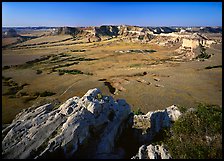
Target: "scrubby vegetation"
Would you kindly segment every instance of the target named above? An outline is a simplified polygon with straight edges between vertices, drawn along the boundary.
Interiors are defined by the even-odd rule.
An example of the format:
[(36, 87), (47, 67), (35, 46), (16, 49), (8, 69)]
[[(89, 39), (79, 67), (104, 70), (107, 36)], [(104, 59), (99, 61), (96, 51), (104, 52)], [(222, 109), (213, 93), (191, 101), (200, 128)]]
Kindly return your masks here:
[(131, 64), (130, 67), (140, 67), (142, 65), (140, 64)]
[(218, 65), (216, 66), (208, 66), (204, 68), (206, 69), (219, 68), (222, 68), (222, 65)]
[(45, 91), (41, 93), (39, 92), (37, 92), (33, 95), (36, 96), (45, 97), (55, 95), (56, 93), (48, 91)]
[(198, 107), (187, 111), (183, 107), (181, 111), (186, 111), (178, 121), (174, 123), (170, 130), (166, 130), (166, 133), (162, 133), (165, 138), (163, 141), (167, 147), (172, 157), (176, 159), (221, 159), (222, 157), (222, 108), (218, 106), (212, 105), (206, 105), (200, 104)]
[(32, 100), (34, 100), (38, 97), (36, 96), (28, 96), (24, 99), (23, 103), (26, 103)]
[(92, 73), (88, 72), (83, 72), (79, 70), (75, 69), (71, 70), (63, 70), (59, 69), (58, 72), (59, 75), (64, 75), (66, 73), (76, 75), (76, 74), (80, 74), (93, 75)]
[(41, 74), (42, 72), (42, 70), (36, 70), (36, 74)]
[(62, 73), (75, 74), (83, 74), (83, 72), (79, 70), (73, 69), (75, 70), (58, 70), (60, 76), (61, 74), (62, 76)]
[(9, 69), (11, 67), (7, 65), (3, 67), (3, 70)]
[(3, 93), (3, 95), (8, 96), (10, 97), (8, 98), (15, 98), (16, 93), (23, 89), (23, 87), (28, 85), (29, 84), (25, 83), (21, 85), (20, 85), (16, 82), (14, 80), (13, 81), (11, 77), (6, 77), (2, 76), (3, 81), (3, 85), (7, 86), (9, 87), (5, 93)]
[(82, 50), (71, 50), (71, 52), (85, 52), (87, 50), (84, 49), (80, 49)]
[(144, 115), (144, 113), (140, 110), (142, 109), (138, 108), (137, 111), (133, 111), (134, 115)]

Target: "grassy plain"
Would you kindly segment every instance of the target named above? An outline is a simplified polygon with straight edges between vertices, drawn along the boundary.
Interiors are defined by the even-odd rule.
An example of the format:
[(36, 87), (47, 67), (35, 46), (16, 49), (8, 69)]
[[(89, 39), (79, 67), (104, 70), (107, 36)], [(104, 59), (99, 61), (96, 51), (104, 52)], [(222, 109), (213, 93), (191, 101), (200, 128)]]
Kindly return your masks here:
[[(86, 43), (83, 39), (83, 43), (78, 43), (69, 36), (61, 36), (45, 36), (38, 38), (29, 40), (19, 44), (12, 45), (11, 47), (3, 49), (2, 60), (2, 66), (11, 66), (1, 72), (4, 77), (9, 77), (19, 85), (26, 83), (28, 84), (15, 94), (10, 96), (5, 94), (11, 87), (2, 82), (2, 111), (3, 123), (10, 123), (18, 112), (22, 109), (27, 108), (34, 104), (42, 104), (49, 101), (53, 101), (57, 100), (62, 102), (73, 96), (78, 96), (80, 97), (92, 88), (98, 88), (106, 95), (111, 95), (116, 99), (122, 98), (128, 102), (133, 110), (140, 108), (144, 113), (152, 110), (163, 109), (173, 104), (189, 107), (195, 106), (200, 102), (208, 104), (213, 104), (222, 105), (222, 68), (204, 69), (209, 66), (213, 66), (222, 65), (222, 44), (217, 45), (213, 45), (206, 51), (213, 55), (210, 59), (203, 61), (193, 61), (185, 62), (173, 59), (179, 54), (174, 51), (180, 46), (167, 47), (158, 45), (151, 43), (127, 42), (122, 41), (119, 37), (114, 39), (98, 42)], [(126, 51), (131, 49), (154, 50), (157, 52), (149, 53), (135, 53), (137, 52), (121, 53), (117, 51)], [(54, 95), (45, 97), (33, 96), (38, 92), (40, 93), (45, 91), (54, 92)], [(115, 91), (111, 90), (106, 82), (108, 82)], [(68, 71), (60, 75), (60, 70)], [(81, 72), (68, 72), (72, 70), (76, 70)], [(18, 94), (22, 92), (29, 95), (25, 95)], [(37, 70), (43, 71), (38, 74)]]

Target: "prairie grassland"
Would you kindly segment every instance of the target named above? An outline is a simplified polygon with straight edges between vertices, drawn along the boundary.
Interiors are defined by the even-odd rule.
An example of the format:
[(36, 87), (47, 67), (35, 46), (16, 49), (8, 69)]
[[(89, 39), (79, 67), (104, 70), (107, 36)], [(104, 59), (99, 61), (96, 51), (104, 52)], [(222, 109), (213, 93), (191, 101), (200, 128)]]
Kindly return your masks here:
[[(222, 65), (222, 49), (219, 45), (214, 45), (207, 51), (213, 55), (208, 61), (195, 61), (187, 62), (177, 61), (171, 58), (179, 54), (174, 51), (179, 46), (165, 47), (154, 44), (148, 44), (132, 42), (124, 42), (116, 38), (99, 42), (86, 43), (86, 42), (74, 44), (70, 36), (48, 36), (29, 40), (11, 48), (4, 49), (2, 57), (3, 59), (2, 66), (11, 66), (1, 72), (4, 77), (11, 77), (11, 80), (20, 85), (27, 83), (23, 88), (13, 95), (3, 95), (11, 87), (6, 85), (7, 83), (2, 84), (3, 88), (2, 97), (2, 109), (3, 123), (10, 123), (16, 114), (22, 109), (27, 108), (34, 104), (38, 105), (47, 102), (57, 100), (62, 102), (73, 96), (81, 96), (87, 92), (90, 88), (98, 88), (107, 95), (111, 95), (117, 99), (120, 98), (125, 99), (131, 106), (134, 111), (140, 108), (144, 113), (152, 110), (163, 109), (173, 104), (189, 107), (196, 105), (200, 102), (204, 103), (222, 105), (222, 68), (214, 68), (207, 70), (204, 68), (208, 66)], [(124, 51), (132, 49), (151, 50), (157, 51), (149, 54), (143, 53), (120, 53), (116, 51)], [(45, 97), (35, 96), (36, 93), (41, 93), (45, 91), (56, 93), (53, 95)], [(109, 88), (105, 82), (109, 82), (111, 86), (115, 89), (115, 93), (111, 93)], [(37, 75), (37, 70), (42, 71)], [(47, 42), (49, 44), (40, 44)]]

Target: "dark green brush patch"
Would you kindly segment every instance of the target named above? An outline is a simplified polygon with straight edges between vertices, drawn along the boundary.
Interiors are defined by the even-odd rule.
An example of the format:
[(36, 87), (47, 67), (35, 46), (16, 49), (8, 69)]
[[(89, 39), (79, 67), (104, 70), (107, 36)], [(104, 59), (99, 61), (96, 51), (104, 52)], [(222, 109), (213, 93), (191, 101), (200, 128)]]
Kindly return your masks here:
[(59, 69), (58, 72), (59, 75), (64, 75), (65, 73), (70, 74), (77, 75), (75, 74), (80, 74), (93, 75), (93, 73), (87, 72), (83, 72), (79, 70), (73, 69), (75, 70), (63, 70)]
[(82, 71), (78, 70), (74, 69), (76, 70), (58, 70), (60, 74), (61, 71), (61, 73), (64, 72), (62, 73), (75, 74), (73, 75), (78, 74), (84, 74)]
[(63, 67), (66, 67), (74, 65), (80, 63), (78, 62), (73, 62), (71, 63), (64, 64), (60, 65), (57, 65), (52, 67), (52, 70), (55, 71), (55, 69)]
[(25, 83), (21, 85), (23, 87), (29, 85), (28, 83)]
[(29, 94), (25, 92), (20, 92), (20, 95), (23, 96), (28, 96)]
[(44, 97), (51, 96), (56, 94), (56, 93), (48, 91), (45, 91), (41, 93), (40, 92), (36, 92), (34, 95), (34, 97), (39, 97), (37, 96)]
[(43, 72), (40, 70), (36, 70), (36, 74), (41, 74)]
[(222, 65), (218, 65), (216, 66), (210, 66), (204, 68), (206, 69), (219, 68), (222, 68)]
[(130, 65), (130, 67), (140, 67), (142, 65), (140, 64), (134, 64)]
[(38, 97), (36, 96), (26, 96), (26, 97), (23, 101), (23, 103), (28, 103), (28, 102), (36, 99)]
[(4, 65), (3, 70), (9, 69), (11, 67), (9, 66), (5, 66)]
[(12, 86), (14, 87), (10, 87), (7, 91), (7, 92), (2, 95), (14, 95), (19, 91), (23, 89), (23, 87), (19, 86)]
[(106, 81), (106, 79), (102, 79), (104, 78), (97, 80), (99, 81)]
[[(164, 129), (160, 136), (160, 140), (153, 143), (164, 143), (166, 146), (173, 159), (212, 159), (216, 158), (217, 159), (222, 158), (222, 107), (215, 105), (206, 105), (200, 104), (192, 111), (186, 112), (186, 108), (183, 108), (180, 110), (185, 111), (181, 117), (172, 125), (170, 129)], [(162, 140), (161, 138), (162, 135)]]
[(90, 58), (86, 58), (80, 57), (82, 58), (77, 58), (73, 60), (76, 61), (91, 61), (96, 60), (98, 59)]
[(59, 70), (58, 73), (60, 75), (64, 75), (65, 73), (63, 71)]
[(85, 52), (87, 50), (82, 49), (80, 50), (69, 50), (72, 52)]
[(6, 86), (8, 86), (9, 87), (6, 92), (1, 95), (8, 96), (10, 97), (8, 98), (13, 98), (17, 97), (14, 95), (18, 94), (16, 93), (23, 89), (23, 87), (28, 85), (30, 84), (25, 83), (21, 85), (20, 86), (17, 82), (13, 81), (11, 77), (6, 77), (2, 76), (3, 81), (3, 85)]
[(138, 53), (145, 53), (143, 52), (151, 53), (156, 52), (156, 50), (152, 50), (146, 49), (144, 50), (132, 49), (130, 50), (129, 51), (129, 52)]
[(58, 54), (59, 56), (60, 57), (67, 57), (71, 56), (71, 55), (63, 53)]

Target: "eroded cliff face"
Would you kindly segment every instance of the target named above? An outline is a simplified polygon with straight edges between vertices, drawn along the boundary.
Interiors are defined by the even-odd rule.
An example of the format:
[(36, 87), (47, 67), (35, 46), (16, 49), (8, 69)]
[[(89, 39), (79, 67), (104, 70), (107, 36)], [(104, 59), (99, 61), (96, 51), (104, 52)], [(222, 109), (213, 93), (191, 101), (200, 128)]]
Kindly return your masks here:
[(115, 38), (120, 41), (131, 42), (149, 43), (156, 44), (160, 46), (172, 47), (175, 46), (177, 47), (176, 52), (180, 54), (178, 57), (182, 60), (192, 60), (197, 57), (197, 56), (194, 50), (201, 45), (209, 48), (211, 44), (218, 43), (213, 40), (208, 38), (202, 33), (187, 32), (184, 30), (180, 31), (176, 29), (167, 27), (144, 27), (125, 25), (114, 26), (112, 25), (104, 25), (99, 27), (61, 27), (57, 28), (51, 33), (54, 35), (62, 35), (66, 34), (71, 35), (77, 40), (88, 43), (101, 41), (108, 40)]
[[(74, 97), (69, 99), (59, 107), (55, 107), (51, 104), (46, 104), (37, 108), (29, 108), (18, 114), (11, 124), (2, 131), (2, 154), (4, 159), (17, 158), (21, 159), (28, 158), (77, 158), (118, 159), (135, 157), (134, 158), (157, 158), (158, 153), (161, 153), (162, 158), (171, 158), (168, 153), (162, 148), (159, 145), (155, 147), (150, 145), (151, 142), (155, 135), (159, 133), (162, 128), (171, 126), (172, 122), (177, 120), (181, 114), (177, 107), (173, 105), (163, 110), (149, 112), (145, 115), (134, 115), (131, 111), (130, 107), (125, 100), (120, 99), (115, 101), (111, 96), (104, 96), (99, 89), (95, 88), (88, 91), (82, 98)], [(131, 152), (127, 149), (131, 147), (135, 149), (135, 151), (131, 150)], [(135, 156), (136, 151), (140, 146), (139, 153)], [(136, 144), (132, 142), (136, 140)], [(120, 142), (124, 142), (124, 146)], [(142, 156), (144, 152), (144, 157)]]

